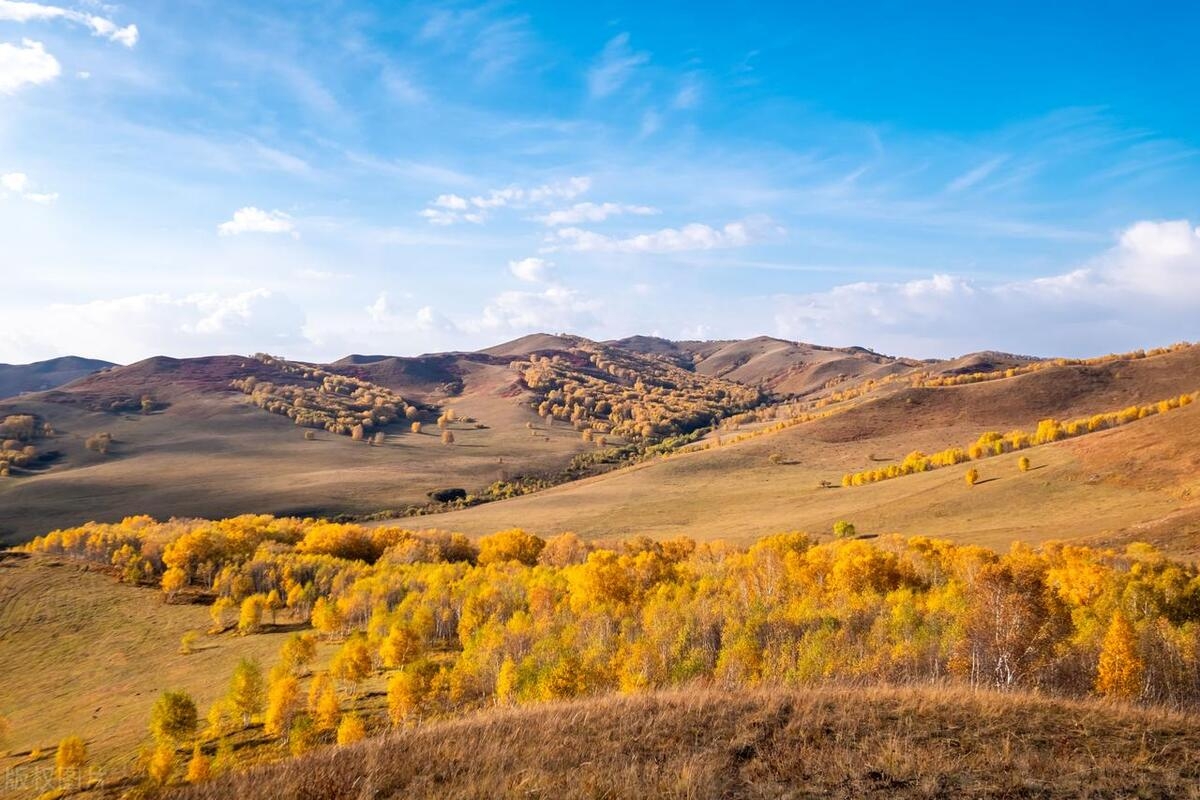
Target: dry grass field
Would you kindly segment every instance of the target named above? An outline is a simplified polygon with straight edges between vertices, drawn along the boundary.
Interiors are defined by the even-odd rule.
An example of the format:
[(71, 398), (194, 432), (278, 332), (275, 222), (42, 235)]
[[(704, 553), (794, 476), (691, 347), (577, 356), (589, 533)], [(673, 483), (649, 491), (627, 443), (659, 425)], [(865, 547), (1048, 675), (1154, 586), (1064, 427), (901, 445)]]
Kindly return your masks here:
[[(898, 689), (828, 686), (804, 690), (693, 690), (494, 709), (461, 719), (441, 719), (347, 748), (330, 748), (183, 791), (189, 797), (643, 797), (1045, 797), (1195, 797), (1195, 717), (1014, 694), (979, 694), (938, 686)], [(1075, 540), (1114, 547), (1145, 540), (1178, 559), (1200, 558), (1200, 403), (1078, 437), (972, 462), (982, 480), (968, 487), (961, 465), (843, 489), (842, 474), (899, 462), (908, 452), (969, 445), (984, 431), (1033, 430), (1043, 417), (1067, 420), (1200, 389), (1200, 347), (1148, 358), (1042, 369), (1019, 376), (959, 386), (917, 389), (898, 379), (828, 407), (830, 416), (772, 431), (770, 419), (710, 433), (708, 449), (672, 454), (513, 499), (422, 517), (411, 526), (481, 535), (516, 526), (545, 537), (569, 530), (596, 541), (630, 537), (724, 539), (740, 544), (781, 531), (803, 530), (828, 539), (837, 520), (853, 521), (860, 534), (930, 535), (1005, 551), (1013, 541)], [(356, 356), (342, 365), (421, 404), (429, 415), (448, 408), (480, 422), (454, 422), (455, 445), (446, 446), (432, 422), (422, 434), (395, 425), (379, 447), (322, 430), (311, 433), (226, 387), (221, 358), (104, 371), (55, 393), (4, 401), (0, 413), (31, 412), (52, 421), (57, 433), (45, 445), (61, 452), (50, 468), (0, 481), (0, 534), (13, 543), (55, 527), (133, 515), (219, 517), (251, 512), (301, 515), (362, 514), (424, 501), (431, 490), (455, 486), (473, 490), (514, 474), (553, 472), (590, 446), (565, 422), (550, 426), (534, 412), (506, 360), (570, 345), (554, 337), (528, 337), (481, 355), (401, 359)], [(251, 636), (203, 635), (196, 653), (180, 654), (180, 637), (211, 625), (206, 605), (165, 604), (156, 590), (132, 587), (66, 558), (7, 554), (0, 562), (0, 710), (9, 718), (8, 787), (32, 795), (52, 769), (54, 745), (66, 735), (84, 735), (95, 768), (118, 779), (101, 791), (113, 797), (128, 789), (152, 704), (162, 690), (186, 688), (203, 712), (225, 691), (234, 666), (245, 655), (271, 667), (289, 625)], [(860, 378), (919, 366), (870, 354), (794, 352), (770, 340), (745, 343), (683, 343), (659, 356), (770, 385), (813, 384), (824, 365), (852, 357)], [(353, 706), (375, 721), (386, 717), (385, 678), (373, 675)], [(163, 407), (149, 412), (95, 410), (112, 398), (137, 397), (147, 386)], [(104, 429), (114, 437), (107, 456), (86, 448), (85, 438)], [(251, 745), (250, 762), (284, 754), (278, 741)], [(979, 356), (947, 369), (1022, 362)], [(322, 644), (317, 667), (325, 665), (339, 643)], [(645, 340), (636, 352), (658, 352), (660, 340)]]
[[(684, 535), (742, 541), (787, 529), (827, 534), (836, 520), (852, 520), (861, 532), (937, 535), (1004, 550), (1014, 539), (1030, 542), (1098, 535), (1115, 542), (1144, 537), (1145, 526), (1158, 526), (1160, 545), (1173, 554), (1193, 556), (1200, 552), (1200, 530), (1188, 512), (1200, 497), (1200, 457), (1190, 445), (1200, 433), (1200, 407), (1193, 406), (1117, 428), (1024, 451), (1035, 469), (1021, 474), (1015, 453), (979, 461), (981, 484), (968, 488), (962, 479), (966, 467), (946, 468), (870, 485), (845, 488), (838, 486), (842, 473), (897, 462), (914, 449), (929, 451), (972, 442), (985, 430), (1034, 429), (1039, 418), (1083, 416), (1170, 394), (1199, 381), (1195, 353), (1188, 351), (1185, 358), (1163, 357), (1095, 371), (1071, 367), (978, 385), (903, 391), (858, 405), (845, 413), (739, 443), (651, 462), (522, 497), (427, 518), (435, 526), (477, 534), (518, 526), (545, 536), (568, 530), (590, 538)], [(782, 455), (781, 463), (770, 463), (773, 452)]]
[(1196, 798), (1200, 771), (1193, 753), (1200, 744), (1196, 717), (1117, 707), (1096, 702), (1067, 702), (1017, 694), (974, 693), (950, 689), (825, 688), (808, 690), (726, 692), (698, 689), (628, 697), (616, 696), (485, 712), (464, 719), (430, 724), (349, 747), (314, 753), (301, 760), (264, 767), (178, 792), (179, 798), (380, 798), (752, 798)]
[[(254, 636), (205, 635), (212, 624), (206, 605), (165, 605), (157, 591), (118, 583), (110, 576), (68, 560), (7, 555), (0, 562), (0, 707), (11, 723), (11, 740), (2, 765), (11, 782), (37, 784), (53, 768), (55, 746), (67, 735), (85, 735), (92, 765), (101, 773), (123, 775), (131, 772), (137, 749), (149, 739), (147, 728), (152, 703), (163, 690), (186, 688), (195, 698), (202, 712), (224, 692), (235, 665), (244, 656), (271, 663), (287, 633), (286, 626)], [(195, 653), (180, 654), (180, 640), (188, 630), (201, 633)]]
[[(219, 388), (173, 395), (165, 409), (148, 414), (95, 411), (85, 406), (29, 397), (0, 402), (0, 413), (35, 413), (53, 423), (58, 434), (46, 446), (63, 454), (48, 470), (0, 481), (0, 542), (22, 541), (50, 529), (95, 519), (112, 521), (137, 512), (160, 516), (219, 516), (265, 512), (306, 515), (364, 514), (428, 502), (429, 491), (453, 487), (474, 491), (505, 477), (562, 470), (574, 454), (590, 448), (569, 425), (548, 426), (510, 390), (493, 371), (478, 376), (459, 397), (437, 399), (462, 417), (478, 421), (451, 423), (455, 444), (446, 446), (431, 418), (419, 435), (404, 425), (390, 426), (384, 445), (374, 446), (324, 431), (311, 431), (312, 440), (286, 417), (265, 413), (239, 392)], [(101, 430), (112, 433), (115, 442), (108, 456), (86, 450), (85, 439)]]

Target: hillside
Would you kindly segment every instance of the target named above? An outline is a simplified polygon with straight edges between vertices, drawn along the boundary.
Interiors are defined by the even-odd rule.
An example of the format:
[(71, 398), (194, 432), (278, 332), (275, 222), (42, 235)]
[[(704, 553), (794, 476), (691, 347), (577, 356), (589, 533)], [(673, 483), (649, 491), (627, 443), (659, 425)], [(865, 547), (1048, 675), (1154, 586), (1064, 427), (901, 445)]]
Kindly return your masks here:
[(834, 348), (761, 336), (743, 340), (707, 342), (691, 341), (674, 342), (653, 337), (635, 336), (608, 343), (620, 348), (667, 358), (689, 367), (698, 373), (767, 389), (779, 396), (810, 395), (839, 386), (849, 386), (868, 379), (878, 380), (890, 375), (911, 372), (926, 364), (913, 360), (879, 355), (863, 348)]
[[(562, 471), (575, 454), (590, 448), (571, 427), (547, 427), (534, 412), (509, 367), (454, 357), (444, 369), (457, 382), (450, 391), (443, 387), (445, 375), (425, 361), (416, 367), (389, 358), (362, 365), (330, 366), (333, 375), (368, 381), (373, 377), (414, 404), (423, 430), (414, 433), (407, 418), (386, 425), (363, 438), (384, 437), (379, 444), (318, 428), (256, 406), (255, 399), (232, 384), (252, 378), (258, 388), (314, 393), (322, 382), (243, 355), (193, 359), (155, 358), (89, 376), (59, 389), (0, 402), (0, 415), (29, 414), (52, 425), (55, 433), (41, 444), (54, 460), (0, 481), (0, 541), (20, 541), (45, 530), (91, 519), (112, 520), (131, 514), (220, 516), (261, 511), (298, 514), (364, 514), (429, 502), (428, 492), (454, 487), (477, 491), (497, 481)], [(111, 434), (112, 444), (105, 455), (88, 449), (87, 439), (102, 431)], [(446, 425), (455, 441), (447, 446), (435, 421), (450, 408), (456, 419)], [(271, 403), (295, 404), (277, 397)]]
[(432, 517), (437, 526), (479, 534), (517, 525), (546, 536), (568, 529), (586, 537), (641, 534), (746, 540), (778, 530), (828, 531), (839, 518), (854, 521), (862, 532), (940, 535), (1003, 549), (1014, 538), (1032, 542), (1097, 534), (1123, 541), (1163, 519), (1159, 542), (1174, 552), (1190, 555), (1200, 552), (1200, 532), (1187, 512), (1200, 496), (1196, 450), (1188, 445), (1200, 436), (1200, 407), (1194, 406), (1118, 428), (1028, 450), (1036, 469), (1020, 474), (1015, 453), (980, 461), (983, 484), (965, 488), (962, 468), (938, 470), (866, 486), (822, 488), (822, 480), (836, 485), (843, 473), (899, 461), (909, 452), (967, 445), (987, 430), (1033, 429), (1045, 417), (1072, 418), (1151, 401), (1200, 387), (1200, 348), (1191, 348), (1153, 358), (1117, 361), (1107, 365), (1053, 367), (1008, 379), (940, 388), (899, 388), (825, 418), (745, 441), (647, 463), (528, 496)]
[(485, 712), (468, 718), (412, 728), (345, 748), (330, 749), (179, 791), (175, 796), (189, 800), (224, 798), (442, 798), (548, 797), (563, 798), (794, 798), (1181, 797), (1192, 793), (1198, 772), (1192, 755), (1200, 742), (1196, 717), (1127, 709), (1104, 704), (1056, 701), (1028, 695), (933, 689), (835, 689), (739, 691), (686, 690), (631, 697), (609, 697)]
[(96, 372), (116, 365), (110, 362), (73, 356), (66, 356), (28, 364), (0, 364), (0, 398), (12, 397), (22, 393), (45, 391), (79, 379)]
[[(47, 431), (30, 457), (10, 450), (10, 477), (0, 477), (0, 541), (20, 541), (50, 528), (139, 514), (219, 517), (248, 512), (369, 515), (427, 506), (431, 493), (451, 489), (488, 497), (509, 497), (570, 478), (585, 482), (435, 518), (437, 524), (479, 533), (519, 524), (546, 534), (569, 528), (590, 536), (630, 533), (746, 538), (796, 526), (818, 531), (849, 515), (873, 530), (914, 530), (929, 508), (949, 527), (995, 544), (1008, 535), (1035, 535), (1018, 512), (1001, 524), (987, 503), (961, 504), (948, 473), (915, 476), (896, 485), (857, 488), (855, 492), (817, 490), (843, 474), (897, 461), (916, 448), (929, 452), (972, 442), (982, 431), (1033, 427), (1044, 417), (1072, 418), (1200, 389), (1200, 347), (1178, 348), (1148, 357), (1127, 356), (1089, 363), (1043, 362), (989, 351), (941, 363), (881, 356), (861, 348), (828, 348), (761, 337), (740, 342), (677, 342), (641, 336), (602, 344), (574, 336), (537, 334), (482, 351), (406, 357), (352, 355), (326, 366), (235, 355), (185, 359), (158, 357), (93, 373), (56, 389), (0, 401), (0, 418), (25, 415)], [(1158, 488), (1121, 510), (1120, 491), (1089, 485), (1099, 504), (1100, 533), (1111, 534), (1182, 510), (1171, 489)], [(709, 446), (806, 415), (824, 417), (746, 442), (594, 477), (653, 448), (664, 453), (702, 435)], [(1069, 447), (1046, 451), (1043, 478), (1057, 477), (1053, 497), (1078, 483)], [(102, 432), (110, 436), (102, 454), (87, 443)], [(1020, 492), (1006, 501), (1027, 502)]]

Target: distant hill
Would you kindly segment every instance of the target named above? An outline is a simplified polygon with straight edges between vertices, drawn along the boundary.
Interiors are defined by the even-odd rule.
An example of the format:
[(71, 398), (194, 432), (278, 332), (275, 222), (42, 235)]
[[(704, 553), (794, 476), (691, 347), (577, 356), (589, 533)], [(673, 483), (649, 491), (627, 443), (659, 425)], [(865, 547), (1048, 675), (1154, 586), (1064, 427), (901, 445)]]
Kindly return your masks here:
[(111, 362), (74, 356), (66, 356), (28, 364), (0, 364), (0, 398), (15, 396), (22, 393), (43, 391), (54, 388), (115, 365)]
[[(0, 542), (15, 542), (60, 526), (137, 514), (219, 517), (246, 512), (324, 515), (411, 512), (443, 488), (481, 494), (498, 483), (587, 480), (421, 522), (473, 532), (521, 525), (548, 535), (569, 527), (588, 537), (624, 533), (754, 536), (802, 526), (821, 531), (838, 518), (915, 530), (929, 501), (900, 491), (947, 479), (948, 472), (844, 493), (818, 489), (843, 474), (898, 460), (915, 448), (930, 452), (971, 441), (985, 430), (1034, 429), (1041, 417), (1097, 413), (1200, 389), (1200, 347), (1149, 357), (1122, 357), (1084, 366), (986, 351), (943, 361), (884, 355), (862, 347), (837, 348), (765, 337), (727, 341), (674, 341), (645, 335), (599, 343), (574, 335), (535, 334), (476, 352), (435, 353), (412, 357), (357, 353), (323, 366), (233, 354), (190, 358), (153, 357), (127, 366), (65, 358), (41, 364), (45, 389), (0, 400), (0, 415), (33, 414), (56, 433), (37, 444), (47, 459), (0, 480)], [(417, 420), (394, 418), (353, 441), (348, 418), (337, 432), (310, 423), (314, 409), (303, 395), (323, 386), (318, 374), (367, 382), (328, 389), (348, 401), (358, 395), (383, 404), (391, 392), (419, 410)], [(722, 444), (803, 416), (834, 414), (738, 445), (593, 477), (611, 470), (634, 450), (680, 434), (723, 438)], [(1161, 491), (1141, 510), (1122, 511), (1113, 525), (1150, 521), (1172, 500)], [(971, 509), (951, 504), (947, 529), (969, 529)], [(1025, 523), (1018, 512), (986, 534), (989, 542), (1004, 537)], [(86, 447), (89, 436), (111, 433), (113, 446), (104, 455)], [(451, 442), (443, 443), (437, 419), (455, 411)], [(55, 364), (88, 368), (74, 376), (51, 368)], [(785, 470), (767, 463), (773, 452), (790, 463)], [(628, 510), (613, 515), (612, 504), (623, 497)], [(267, 398), (244, 387), (274, 387)], [(985, 485), (979, 496), (1006, 484)]]

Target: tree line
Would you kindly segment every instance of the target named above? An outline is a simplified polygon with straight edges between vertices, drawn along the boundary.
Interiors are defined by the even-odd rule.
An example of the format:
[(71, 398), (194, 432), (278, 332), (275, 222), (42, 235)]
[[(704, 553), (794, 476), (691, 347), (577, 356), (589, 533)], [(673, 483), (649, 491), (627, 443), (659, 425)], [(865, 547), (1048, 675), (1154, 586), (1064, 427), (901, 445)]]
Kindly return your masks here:
[(1066, 422), (1051, 418), (1040, 421), (1037, 428), (1032, 434), (1017, 429), (1004, 434), (996, 431), (985, 432), (972, 444), (966, 447), (955, 447), (929, 454), (919, 451), (910, 452), (899, 464), (842, 475), (842, 487), (858, 486), (995, 456), (1115, 427), (1190, 405), (1200, 396), (1200, 391), (1166, 399), (1151, 404), (1130, 406), (1118, 411), (1102, 413)]

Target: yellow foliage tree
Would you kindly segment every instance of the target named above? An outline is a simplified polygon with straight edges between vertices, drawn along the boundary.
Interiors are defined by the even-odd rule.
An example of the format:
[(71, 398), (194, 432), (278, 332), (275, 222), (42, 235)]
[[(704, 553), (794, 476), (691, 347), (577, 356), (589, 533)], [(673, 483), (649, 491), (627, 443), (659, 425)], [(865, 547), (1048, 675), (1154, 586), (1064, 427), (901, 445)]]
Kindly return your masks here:
[(299, 708), (300, 689), (298, 680), (289, 674), (272, 683), (269, 690), (267, 706), (264, 719), (264, 726), (267, 733), (274, 736), (282, 736), (288, 733)]
[(56, 751), (55, 762), (56, 775), (59, 779), (63, 779), (72, 773), (81, 769), (87, 764), (88, 756), (86, 745), (82, 738), (77, 736), (71, 736), (61, 740)]
[(357, 714), (349, 713), (344, 716), (337, 727), (336, 741), (339, 746), (346, 746), (362, 740), (366, 734), (365, 728), (361, 719)]
[(150, 755), (146, 767), (148, 776), (152, 782), (160, 786), (164, 786), (169, 782), (175, 767), (176, 757), (176, 751), (173, 744), (163, 742), (156, 746)]
[(1018, 469), (1022, 472), (1028, 472), (1031, 468), (1031, 463), (1030, 459), (1026, 456), (1021, 456), (1018, 461)]
[(212, 772), (211, 761), (203, 752), (200, 745), (196, 744), (193, 750), (192, 756), (188, 763), (185, 779), (190, 783), (198, 783), (208, 780), (211, 776)]
[(1141, 694), (1145, 665), (1139, 653), (1134, 629), (1124, 614), (1118, 611), (1113, 617), (1103, 641), (1098, 665), (1095, 689), (1098, 694), (1115, 699), (1136, 700)]
[(973, 486), (977, 484), (980, 476), (978, 470), (974, 468), (970, 468), (966, 472), (964, 476), (965, 481), (968, 486)]
[(496, 679), (495, 694), (496, 703), (502, 705), (511, 704), (516, 700), (517, 678), (517, 667), (512, 657), (506, 657), (499, 668)]
[(341, 712), (340, 705), (334, 683), (327, 673), (319, 673), (312, 681), (309, 690), (308, 708), (319, 730), (333, 730), (337, 724)]
[(546, 544), (544, 540), (521, 529), (514, 528), (483, 537), (479, 542), (478, 564), (483, 565), (508, 561), (515, 561), (530, 566), (536, 565), (539, 556)]
[(400, 726), (410, 719), (418, 715), (427, 689), (422, 674), (412, 666), (397, 673), (388, 681), (387, 694), (388, 715), (393, 725)]
[(365, 636), (359, 634), (350, 638), (335, 655), (330, 664), (330, 673), (335, 679), (350, 684), (356, 692), (358, 687), (373, 671), (374, 667), (372, 653)]

